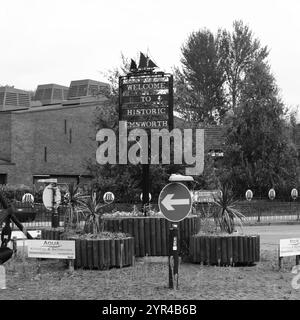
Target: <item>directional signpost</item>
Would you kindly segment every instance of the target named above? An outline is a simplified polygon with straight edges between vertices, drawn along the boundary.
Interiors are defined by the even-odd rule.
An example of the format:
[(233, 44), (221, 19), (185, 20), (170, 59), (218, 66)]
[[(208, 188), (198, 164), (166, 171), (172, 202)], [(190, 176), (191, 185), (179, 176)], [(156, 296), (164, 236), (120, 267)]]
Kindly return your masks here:
[(192, 202), (191, 194), (189, 190), (184, 184), (178, 182), (174, 182), (165, 186), (162, 190), (159, 196), (159, 208), (162, 213), (166, 219), (172, 222), (178, 222), (186, 218), (190, 211), (191, 210)]
[(174, 288), (174, 282), (176, 282), (176, 289), (178, 289), (178, 225), (177, 223), (187, 217), (191, 210), (192, 204), (192, 199), (191, 194), (189, 190), (183, 183), (174, 182), (170, 183), (163, 188), (159, 196), (158, 206), (160, 210), (166, 219), (172, 222), (172, 227), (170, 228), (169, 241), (169, 255), (168, 259), (169, 265), (169, 288)]

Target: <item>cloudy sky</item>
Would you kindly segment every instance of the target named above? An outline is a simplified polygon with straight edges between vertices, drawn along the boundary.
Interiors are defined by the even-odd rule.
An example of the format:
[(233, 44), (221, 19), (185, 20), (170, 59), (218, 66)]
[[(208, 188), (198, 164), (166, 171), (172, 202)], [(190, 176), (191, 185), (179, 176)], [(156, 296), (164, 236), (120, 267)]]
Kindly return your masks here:
[(127, 57), (137, 58), (139, 51), (148, 52), (161, 69), (168, 72), (172, 72), (172, 67), (180, 64), (180, 49), (190, 33), (206, 27), (215, 33), (221, 27), (232, 31), (232, 21), (241, 19), (248, 24), (256, 37), (260, 39), (262, 45), (267, 45), (270, 50), (269, 60), (283, 99), (288, 106), (294, 107), (300, 103), (300, 18), (300, 0), (294, 0), (208, 0), (148, 0), (25, 0), (2, 0), (0, 10), (1, 45), (0, 74), (0, 85), (13, 85), (17, 88), (35, 90), (38, 84), (55, 83), (68, 86), (71, 80), (87, 79), (104, 80), (102, 73), (119, 65), (121, 61), (121, 52)]

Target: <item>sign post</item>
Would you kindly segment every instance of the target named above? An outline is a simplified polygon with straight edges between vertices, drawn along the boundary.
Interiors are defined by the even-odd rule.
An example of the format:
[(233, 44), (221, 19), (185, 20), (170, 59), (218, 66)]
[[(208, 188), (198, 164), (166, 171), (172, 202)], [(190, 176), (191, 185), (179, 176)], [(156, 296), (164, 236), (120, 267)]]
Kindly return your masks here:
[(159, 208), (162, 213), (166, 219), (173, 223), (170, 229), (169, 238), (169, 254), (168, 258), (169, 270), (169, 288), (174, 289), (174, 283), (176, 283), (176, 289), (178, 289), (178, 273), (179, 259), (178, 222), (187, 217), (191, 210), (192, 205), (192, 201), (191, 194), (189, 190), (184, 184), (176, 182), (172, 182), (165, 186), (160, 193), (158, 202)]
[[(173, 75), (162, 72), (155, 72), (154, 70), (157, 66), (141, 53), (139, 67), (131, 69), (131, 72), (124, 76), (119, 77), (119, 120), (127, 121), (127, 125), (128, 129), (133, 129), (140, 128), (147, 131), (148, 146), (150, 145), (148, 132), (152, 129), (161, 129), (166, 128), (173, 130)], [(142, 202), (144, 214), (147, 215), (147, 208), (149, 204), (149, 194), (150, 190), (149, 179), (149, 163), (142, 165), (142, 191), (143, 193)]]

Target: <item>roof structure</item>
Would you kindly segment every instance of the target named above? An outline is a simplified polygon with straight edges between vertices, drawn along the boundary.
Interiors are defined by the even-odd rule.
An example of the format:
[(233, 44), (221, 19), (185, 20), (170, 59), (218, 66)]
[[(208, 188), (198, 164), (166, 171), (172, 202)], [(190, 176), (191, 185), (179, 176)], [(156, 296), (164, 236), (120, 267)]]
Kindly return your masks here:
[(5, 111), (19, 109), (29, 108), (30, 106), (31, 95), (30, 92), (23, 90), (17, 89), (13, 87), (7, 86), (2, 86), (4, 87), (0, 87), (0, 111)]
[(38, 85), (36, 92), (33, 98), (34, 101), (40, 101), (43, 105), (47, 105), (59, 103), (63, 101), (63, 100), (67, 100), (69, 88), (68, 87), (56, 84), (41, 84), (43, 85)]

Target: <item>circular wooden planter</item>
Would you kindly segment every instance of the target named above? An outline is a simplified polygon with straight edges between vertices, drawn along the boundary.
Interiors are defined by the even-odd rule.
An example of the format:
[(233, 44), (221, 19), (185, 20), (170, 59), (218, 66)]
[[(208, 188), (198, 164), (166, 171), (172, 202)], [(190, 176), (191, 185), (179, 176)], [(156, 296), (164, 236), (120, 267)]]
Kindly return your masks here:
[(134, 237), (127, 237), (129, 238), (117, 239), (75, 239), (76, 258), (74, 264), (75, 268), (101, 269), (99, 270), (108, 269), (114, 267), (121, 267), (129, 266), (133, 264), (134, 254)]
[(250, 265), (260, 260), (260, 235), (242, 236), (223, 236), (195, 235), (191, 237), (189, 251), (190, 261), (194, 263), (201, 263), (209, 265), (234, 265), (232, 264)]
[[(134, 257), (134, 237), (128, 237), (121, 239), (84, 239), (70, 238), (67, 240), (75, 240), (75, 257), (74, 264), (75, 268), (101, 269), (99, 270), (108, 269), (114, 267), (123, 267), (132, 265)], [(63, 229), (43, 229), (41, 233), (41, 238), (44, 239), (58, 240), (62, 238)]]
[(64, 231), (63, 228), (50, 228), (48, 229), (42, 229), (41, 232), (41, 239), (58, 240), (62, 240), (62, 235)]
[[(106, 231), (117, 232), (123, 232), (132, 235), (134, 238), (134, 252), (136, 257), (153, 256), (168, 256), (169, 240), (169, 229), (171, 226), (171, 222), (162, 217), (122, 217), (120, 218), (104, 218), (104, 228)], [(188, 253), (189, 243), (191, 235), (195, 234), (199, 231), (200, 219), (198, 216), (190, 216), (178, 223), (179, 233), (179, 249), (181, 254)]]
[(18, 220), (22, 223), (26, 222), (30, 222), (34, 221), (36, 216), (36, 212), (34, 208), (23, 207), (25, 208), (18, 207), (14, 212), (15, 215)]

